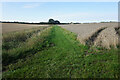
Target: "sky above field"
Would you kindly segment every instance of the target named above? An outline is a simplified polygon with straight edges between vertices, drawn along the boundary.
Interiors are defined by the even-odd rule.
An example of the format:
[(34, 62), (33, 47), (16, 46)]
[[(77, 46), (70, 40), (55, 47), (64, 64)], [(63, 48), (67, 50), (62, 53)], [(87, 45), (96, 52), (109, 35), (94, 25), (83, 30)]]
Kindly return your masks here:
[(46, 22), (51, 18), (56, 19), (54, 20), (59, 20), (61, 22), (93, 22), (110, 21), (117, 21), (118, 19), (118, 3), (116, 2), (40, 2), (42, 3), (38, 2), (6, 2), (2, 3), (2, 21), (16, 21), (33, 22)]

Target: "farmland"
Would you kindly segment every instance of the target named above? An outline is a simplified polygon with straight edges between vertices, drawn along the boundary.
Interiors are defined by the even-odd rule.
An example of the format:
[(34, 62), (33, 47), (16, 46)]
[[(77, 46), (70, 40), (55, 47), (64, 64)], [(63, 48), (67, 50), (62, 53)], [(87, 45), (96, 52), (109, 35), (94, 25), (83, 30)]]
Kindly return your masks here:
[[(3, 54), (2, 52), (3, 60), (3, 78), (118, 78), (119, 76), (119, 71), (118, 54), (120, 51), (119, 47), (117, 48), (112, 48), (108, 50), (108, 49), (100, 47), (89, 47), (89, 45), (85, 45), (80, 42), (80, 40), (83, 37), (85, 37), (84, 39), (89, 36), (93, 35), (95, 32), (101, 28), (108, 27), (103, 30), (103, 31), (110, 27), (112, 27), (112, 29), (114, 29), (113, 27), (117, 27), (117, 24), (109, 24), (103, 23), (99, 24), (95, 23), (97, 24), (78, 24), (62, 25), (56, 26), (56, 25), (48, 27), (49, 26), (38, 26), (23, 30), (25, 29), (23, 28), (18, 31), (20, 32), (14, 30), (13, 33), (11, 30), (5, 33), (3, 33), (3, 42), (2, 46)], [(80, 36), (78, 40), (78, 34)], [(102, 35), (101, 33), (97, 36)], [(94, 41), (97, 40), (96, 38)]]
[(101, 46), (109, 49), (111, 45), (112, 46), (115, 47), (119, 45), (120, 45), (120, 40), (119, 42), (120, 38), (115, 29), (116, 28), (118, 27), (118, 23), (93, 23), (89, 24), (90, 23), (86, 24), (75, 24), (65, 25), (61, 25), (62, 27), (68, 30), (77, 34), (78, 36), (79, 41), (83, 44), (87, 44), (90, 45), (92, 44), (96, 46)]
[[(36, 25), (28, 24), (24, 24), (10, 23), (2, 23), (2, 33), (6, 33), (14, 31), (24, 30), (25, 29), (36, 28), (40, 26), (49, 26), (47, 25)], [(0, 24), (1, 24), (1, 23), (0, 22)]]

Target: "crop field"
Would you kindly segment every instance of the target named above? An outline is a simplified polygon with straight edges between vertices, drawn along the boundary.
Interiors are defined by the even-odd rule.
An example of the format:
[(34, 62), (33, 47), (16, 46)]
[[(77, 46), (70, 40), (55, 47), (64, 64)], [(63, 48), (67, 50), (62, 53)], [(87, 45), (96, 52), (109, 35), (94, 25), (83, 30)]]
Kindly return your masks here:
[[(39, 25), (29, 24), (25, 24), (11, 23), (2, 23), (2, 33), (6, 33), (14, 31), (17, 31), (25, 29), (36, 28), (40, 26), (49, 26), (47, 25)], [(0, 24), (1, 24), (1, 23), (0, 22)]]
[[(116, 78), (120, 77), (119, 72), (120, 68), (119, 67), (118, 57), (118, 53), (120, 53), (120, 49), (119, 47), (115, 48), (111, 47), (110, 49), (104, 48), (100, 46), (91, 46), (91, 47), (88, 45), (92, 45), (96, 44), (94, 42), (97, 44), (97, 39), (99, 39), (101, 35), (109, 33), (109, 27), (111, 31), (111, 27), (113, 29), (110, 33), (116, 31), (117, 24), (115, 23), (110, 24), (106, 23), (95, 24), (91, 23), (93, 24), (78, 24), (62, 25), (44, 26), (39, 26), (29, 29), (22, 30), (18, 31), (15, 31), (7, 33), (3, 33), (3, 37), (2, 42), (3, 40), (2, 47), (2, 55), (3, 75), (2, 73), (3, 78)], [(84, 44), (79, 40), (82, 38), (89, 42), (89, 44)], [(93, 35), (90, 40), (86, 39), (86, 37), (92, 36), (90, 35)], [(115, 35), (119, 36), (117, 32)], [(93, 43), (90, 43), (90, 41), (94, 41)], [(98, 35), (94, 35), (95, 32)], [(80, 36), (78, 40), (78, 35)], [(98, 30), (101, 29), (100, 31)], [(108, 31), (107, 33), (105, 32)]]
[(101, 46), (109, 49), (111, 46), (114, 47), (118, 46), (119, 44), (120, 46), (120, 39), (119, 35), (118, 35), (116, 30), (114, 29), (118, 27), (118, 23), (89, 23), (87, 24), (75, 24), (65, 25), (61, 25), (62, 27), (68, 30), (77, 34), (78, 35), (78, 39), (82, 44), (86, 44), (90, 45), (92, 44), (97, 46)]

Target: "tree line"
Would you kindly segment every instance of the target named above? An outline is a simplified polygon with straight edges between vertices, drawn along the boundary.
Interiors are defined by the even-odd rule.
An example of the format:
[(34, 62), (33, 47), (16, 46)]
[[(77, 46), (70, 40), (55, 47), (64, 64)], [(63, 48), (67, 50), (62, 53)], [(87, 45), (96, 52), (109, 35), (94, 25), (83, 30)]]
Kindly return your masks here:
[(0, 21), (0, 23), (12, 23), (25, 24), (69, 24), (67, 23), (60, 23), (60, 21), (52, 19), (49, 19), (48, 22), (43, 22), (35, 23), (23, 22), (13, 21), (15, 22), (4, 21)]

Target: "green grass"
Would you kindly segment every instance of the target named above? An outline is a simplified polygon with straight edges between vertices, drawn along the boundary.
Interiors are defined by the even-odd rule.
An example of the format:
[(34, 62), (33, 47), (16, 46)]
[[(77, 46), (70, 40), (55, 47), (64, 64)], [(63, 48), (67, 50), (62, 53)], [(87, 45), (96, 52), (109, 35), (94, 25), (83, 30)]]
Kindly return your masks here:
[[(40, 45), (38, 40), (34, 43), (38, 44), (38, 46), (35, 45), (36, 49), (40, 49), (43, 48), (43, 49), (39, 51), (39, 50), (34, 53), (34, 55), (32, 55), (26, 58), (22, 59), (15, 63), (12, 63), (6, 66), (6, 68), (7, 70), (3, 72), (3, 78), (117, 78), (119, 77), (118, 72), (120, 70), (118, 66), (119, 66), (118, 59), (118, 52), (120, 52), (120, 50), (116, 49), (107, 50), (105, 49), (94, 49), (90, 48), (87, 46), (81, 45), (76, 39), (76, 37), (77, 35), (73, 33), (63, 29), (61, 27), (55, 26), (46, 31), (42, 34), (47, 34), (42, 36), (36, 37), (36, 39), (44, 39), (44, 40)], [(34, 49), (32, 49), (28, 55), (32, 53), (33, 53)], [(42, 47), (40, 48), (38, 47), (42, 45)], [(22, 55), (27, 54), (25, 53), (21, 54)], [(48, 46), (47, 48), (43, 46)], [(16, 55), (16, 53), (13, 54)]]
[[(41, 38), (44, 36), (45, 37), (49, 35), (47, 34), (43, 34), (45, 33), (41, 31), (43, 31), (45, 27), (39, 27), (41, 28), (37, 28), (24, 31), (17, 32), (6, 34), (3, 35), (3, 40), (2, 49), (3, 50), (2, 53), (3, 60), (2, 58), (3, 63), (3, 67), (5, 65), (7, 65), (13, 62), (17, 62), (15, 61), (18, 60), (18, 59), (26, 57), (27, 55), (31, 53), (33, 54), (33, 52), (36, 53), (34, 52), (39, 51), (37, 47), (37, 51), (36, 48), (36, 47), (40, 45), (37, 44), (41, 44), (42, 47), (43, 41), (45, 41), (45, 38)], [(41, 32), (41, 35), (38, 34)]]

